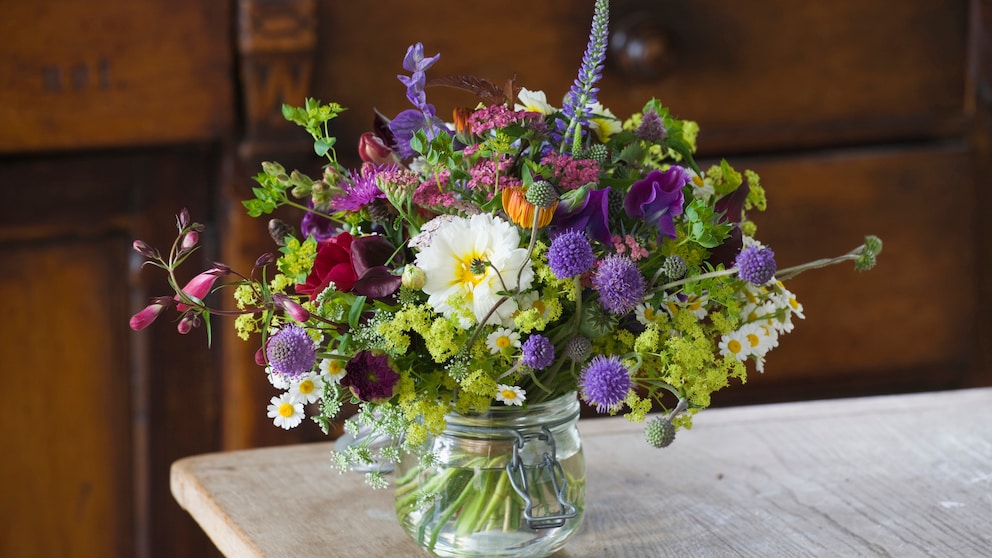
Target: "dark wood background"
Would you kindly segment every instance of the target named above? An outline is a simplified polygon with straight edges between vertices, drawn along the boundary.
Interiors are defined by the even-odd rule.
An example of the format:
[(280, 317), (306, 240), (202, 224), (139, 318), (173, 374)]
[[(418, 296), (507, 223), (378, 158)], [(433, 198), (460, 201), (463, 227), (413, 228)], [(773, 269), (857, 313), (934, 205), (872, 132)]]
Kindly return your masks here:
[[(572, 0), (508, 1), (489, 5), (447, 1), (377, 1), (374, 15), (360, 2), (302, 0), (2, 1), (0, 7), (0, 282), (4, 311), (0, 327), (2, 439), (9, 455), (0, 462), (0, 556), (215, 556), (212, 545), (168, 493), (168, 466), (178, 457), (211, 451), (324, 439), (310, 423), (288, 434), (272, 426), (263, 409), (273, 393), (252, 358), (254, 347), (235, 339), (228, 323), (215, 323), (216, 345), (208, 350), (202, 329), (180, 337), (168, 318), (141, 333), (130, 332), (126, 319), (166, 288), (161, 275), (140, 268), (130, 242), (137, 237), (164, 249), (171, 240), (175, 215), (184, 206), (211, 228), (190, 277), (216, 259), (245, 270), (271, 245), (263, 227), (240, 210), (260, 161), (274, 159), (312, 172), (315, 163), (305, 134), (282, 121), (278, 107), (311, 96), (350, 107), (335, 125), (345, 160), (377, 108), (387, 115), (405, 108), (404, 88), (396, 79), (406, 47), (419, 40), (442, 57), (431, 73), (468, 73), (498, 81), (515, 76), (521, 86), (546, 91), (553, 105), (573, 80), (588, 34), (593, 5)], [(757, 218), (760, 238), (775, 249), (781, 266), (844, 252), (872, 232), (885, 240), (877, 270), (861, 275), (844, 266), (802, 275), (791, 283), (808, 315), (769, 357), (768, 372), (714, 396), (716, 406), (992, 385), (988, 314), (992, 310), (991, 245), (983, 214), (990, 201), (989, 5), (982, 1), (834, 0), (830, 1), (614, 1), (611, 29), (628, 40), (611, 48), (599, 98), (618, 115), (627, 115), (655, 95), (681, 117), (699, 121), (701, 159), (728, 158), (737, 168), (754, 168), (768, 191), (770, 210)], [(457, 91), (428, 91), (440, 113), (474, 101)]]

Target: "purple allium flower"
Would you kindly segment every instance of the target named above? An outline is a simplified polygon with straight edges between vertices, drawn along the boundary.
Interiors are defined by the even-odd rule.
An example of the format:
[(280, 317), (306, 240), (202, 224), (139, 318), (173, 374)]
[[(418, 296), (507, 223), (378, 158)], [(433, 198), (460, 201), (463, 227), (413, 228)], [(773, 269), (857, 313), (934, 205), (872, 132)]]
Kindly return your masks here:
[(370, 351), (361, 351), (349, 360), (345, 366), (346, 374), (340, 381), (341, 385), (349, 388), (357, 398), (363, 401), (383, 400), (392, 396), (394, 387), (400, 377), (390, 366), (388, 355), (382, 354), (377, 354)]
[(569, 211), (566, 203), (560, 203), (557, 208), (551, 226), (559, 230), (565, 230), (574, 229), (587, 232), (590, 238), (608, 246), (612, 246), (612, 236), (610, 232), (608, 218), (609, 210), (608, 195), (611, 188), (607, 187), (599, 190), (590, 190), (584, 201), (573, 210)]
[(615, 315), (623, 315), (634, 309), (644, 298), (646, 287), (646, 283), (636, 264), (626, 256), (610, 255), (605, 258), (593, 276), (592, 281), (593, 287), (599, 292), (601, 305)]
[(682, 189), (690, 180), (689, 174), (681, 166), (673, 166), (665, 171), (653, 170), (644, 178), (632, 184), (624, 200), (624, 210), (630, 218), (640, 218), (649, 223), (656, 224), (659, 231), (658, 242), (661, 243), (663, 237), (677, 238), (673, 218), (682, 214), (684, 199)]
[(773, 278), (777, 268), (774, 258), (774, 252), (769, 248), (752, 245), (744, 248), (738, 255), (736, 259), (735, 265), (738, 269), (738, 275), (742, 279), (756, 285), (763, 285), (768, 282)]
[(584, 232), (577, 230), (568, 230), (555, 237), (547, 253), (549, 266), (556, 276), (561, 279), (577, 276), (589, 270), (595, 262), (595, 257), (590, 244)]
[(303, 374), (311, 370), (315, 362), (315, 344), (303, 328), (295, 324), (291, 324), (282, 328), (268, 340), (266, 351), (267, 358), (274, 370), (286, 376), (295, 377)]
[(547, 367), (553, 362), (555, 354), (554, 347), (548, 338), (538, 334), (533, 334), (523, 344), (521, 348), (523, 353), (522, 363), (525, 365), (536, 370), (541, 370)]
[(631, 388), (632, 384), (629, 371), (622, 363), (619, 357), (613, 355), (607, 356), (597, 354), (582, 371), (579, 378), (579, 386), (582, 399), (587, 403), (595, 406), (598, 412), (617, 411), (626, 398)]

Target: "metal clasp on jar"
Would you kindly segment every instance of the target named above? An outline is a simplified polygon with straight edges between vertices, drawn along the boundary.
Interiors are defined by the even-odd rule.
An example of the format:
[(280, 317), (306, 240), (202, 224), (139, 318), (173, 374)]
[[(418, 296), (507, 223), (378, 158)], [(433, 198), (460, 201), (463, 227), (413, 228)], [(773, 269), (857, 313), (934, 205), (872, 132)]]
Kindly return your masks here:
[[(566, 520), (577, 516), (577, 507), (566, 500), (565, 495), (567, 481), (561, 463), (557, 460), (555, 441), (551, 432), (546, 426), (538, 433), (523, 434), (515, 430), (511, 430), (515, 438), (511, 459), (506, 468), (511, 484), (518, 495), (522, 497), (525, 503), (523, 514), (529, 528), (534, 529), (549, 529), (563, 526)], [(532, 471), (536, 472), (534, 479), (549, 478), (553, 490), (559, 506), (558, 512), (539, 516), (534, 515), (534, 501), (527, 473)], [(521, 453), (527, 443), (535, 439), (543, 442), (550, 448), (541, 454), (536, 463), (526, 464)], [(535, 489), (540, 490), (540, 481)]]

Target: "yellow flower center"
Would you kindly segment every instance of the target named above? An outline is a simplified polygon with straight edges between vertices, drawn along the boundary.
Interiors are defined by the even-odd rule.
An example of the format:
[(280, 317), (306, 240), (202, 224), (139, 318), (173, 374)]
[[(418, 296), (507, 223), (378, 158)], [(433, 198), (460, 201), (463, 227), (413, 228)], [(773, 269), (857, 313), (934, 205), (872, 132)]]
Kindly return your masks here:
[(511, 343), (510, 338), (504, 335), (500, 336), (496, 339), (496, 344), (500, 349), (504, 349), (509, 347)]
[(644, 313), (644, 319), (647, 321), (652, 322), (656, 320), (656, 314), (654, 308), (645, 308)]
[(516, 393), (514, 390), (508, 389), (504, 389), (506, 390), (502, 390), (502, 397), (507, 400), (511, 400), (516, 399)]
[(729, 351), (734, 354), (737, 354), (741, 352), (743, 348), (742, 344), (736, 339), (733, 339), (728, 342), (727, 346)]
[(749, 333), (748, 335), (747, 333), (747, 338), (751, 346), (752, 347), (756, 347), (760, 344), (760, 340), (759, 336), (753, 333)]
[(341, 361), (335, 359), (329, 360), (328, 368), (328, 372), (333, 375), (339, 374), (342, 369)]
[(294, 406), (290, 403), (283, 403), (279, 405), (278, 413), (283, 417), (288, 418), (292, 417), (295, 413)]
[(465, 257), (457, 259), (456, 283), (468, 288), (469, 292), (486, 278), (486, 269), (483, 267), (483, 273), (479, 274), (474, 272), (478, 269), (477, 263), (484, 260), (481, 255), (473, 251)]
[(798, 300), (794, 297), (790, 297), (788, 301), (793, 310), (798, 309), (799, 305)]
[(315, 387), (313, 381), (308, 379), (301, 382), (298, 389), (301, 393), (305, 394), (309, 394), (313, 392)]

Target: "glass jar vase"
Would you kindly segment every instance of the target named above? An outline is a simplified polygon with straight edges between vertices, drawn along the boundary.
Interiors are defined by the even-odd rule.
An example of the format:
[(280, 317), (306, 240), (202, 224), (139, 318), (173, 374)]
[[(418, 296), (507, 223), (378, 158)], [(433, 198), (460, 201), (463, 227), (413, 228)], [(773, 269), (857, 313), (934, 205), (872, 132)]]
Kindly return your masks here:
[(440, 557), (545, 557), (560, 549), (581, 523), (583, 515), (586, 470), (578, 430), (579, 404), (574, 392), (547, 402), (520, 407), (494, 407), (485, 413), (469, 415), (448, 414), (446, 430), (428, 441), (422, 455), (408, 454), (396, 467), (396, 513), (403, 528), (420, 546)]

